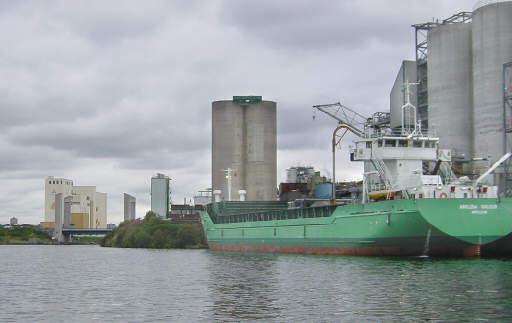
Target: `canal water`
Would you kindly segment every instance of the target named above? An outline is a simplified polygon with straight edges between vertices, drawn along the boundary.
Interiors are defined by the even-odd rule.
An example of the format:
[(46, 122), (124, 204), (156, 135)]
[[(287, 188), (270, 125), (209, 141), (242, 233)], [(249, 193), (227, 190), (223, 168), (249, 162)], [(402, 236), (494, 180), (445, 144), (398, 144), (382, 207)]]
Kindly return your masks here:
[(214, 252), (206, 250), (159, 250), (103, 248), (96, 246), (0, 246), (0, 322), (187, 322), (250, 321), (273, 322), (460, 322), (512, 322), (512, 260), (496, 259), (367, 258), (363, 257), (252, 254)]

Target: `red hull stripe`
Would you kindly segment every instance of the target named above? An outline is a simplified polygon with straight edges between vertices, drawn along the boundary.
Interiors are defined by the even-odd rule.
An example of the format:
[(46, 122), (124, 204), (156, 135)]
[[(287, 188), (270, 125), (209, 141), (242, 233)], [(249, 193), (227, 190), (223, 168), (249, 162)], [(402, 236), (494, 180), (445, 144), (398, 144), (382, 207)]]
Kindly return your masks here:
[[(266, 253), (295, 253), (306, 254), (329, 255), (371, 256), (419, 256), (423, 254), (423, 250), (419, 250), (418, 248), (398, 247), (364, 247), (360, 246), (356, 247), (348, 246), (292, 246), (270, 245), (243, 245), (221, 244), (210, 244), (209, 249), (217, 251), (259, 252)], [(457, 252), (466, 257), (471, 257), (480, 256), (480, 251), (479, 246), (468, 246)]]
[(209, 247), (211, 250), (222, 251), (256, 252), (271, 253), (296, 253), (305, 254), (342, 255), (365, 256), (401, 256), (408, 255), (412, 256), (421, 254), (420, 250), (409, 248), (385, 247), (353, 247), (331, 246), (298, 246), (264, 245), (240, 245), (218, 244), (210, 244)]

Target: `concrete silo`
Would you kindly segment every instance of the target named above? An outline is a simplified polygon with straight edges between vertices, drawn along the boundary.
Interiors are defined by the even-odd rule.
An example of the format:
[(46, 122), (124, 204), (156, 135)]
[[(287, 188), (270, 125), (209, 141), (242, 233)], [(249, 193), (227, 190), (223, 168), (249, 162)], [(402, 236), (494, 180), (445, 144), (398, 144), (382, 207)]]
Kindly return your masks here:
[(457, 23), (444, 23), (430, 29), (428, 35), (428, 121), (429, 129), (435, 131), (440, 140), (439, 147), (445, 149), (452, 149), (455, 161), (463, 159), (468, 162), (472, 157), (472, 126), (473, 122), (472, 87), (472, 27), (470, 22), (461, 22)]
[(473, 141), (475, 157), (489, 157), (489, 161), (475, 167), (475, 172), (480, 173), (488, 165), (501, 157), (511, 147), (505, 147), (503, 109), (503, 89), (502, 78), (503, 64), (512, 61), (512, 1), (500, 1), (485, 5), (476, 9), (473, 13), (473, 33), (472, 37), (473, 47), (473, 102), (474, 108), (473, 117), (474, 137)]
[(272, 200), (276, 199), (277, 177), (277, 162), (276, 103), (271, 101), (262, 101), (260, 96), (252, 96), (248, 97), (235, 97), (231, 100), (213, 101), (212, 106), (212, 190), (222, 190), (222, 200), (228, 200), (228, 185), (225, 169), (232, 168), (231, 191), (231, 200), (238, 200), (238, 190), (247, 190), (247, 201), (266, 200)]

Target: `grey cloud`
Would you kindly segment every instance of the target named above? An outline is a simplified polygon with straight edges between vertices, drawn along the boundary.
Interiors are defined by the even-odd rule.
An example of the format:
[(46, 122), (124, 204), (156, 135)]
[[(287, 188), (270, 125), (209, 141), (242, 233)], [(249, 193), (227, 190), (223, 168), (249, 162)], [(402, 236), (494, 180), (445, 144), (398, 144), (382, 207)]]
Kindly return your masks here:
[[(248, 36), (249, 41), (254, 39), (278, 49), (296, 49), (310, 51), (319, 51), (340, 48), (346, 50), (359, 49), (367, 46), (373, 41), (377, 40), (390, 43), (399, 43), (403, 41), (405, 35), (411, 32), (410, 25), (416, 23), (420, 23), (430, 19), (430, 14), (435, 14), (438, 3), (433, 1), (374, 1), (370, 0), (348, 1), (334, 1), (322, 0), (318, 1), (298, 0), (279, 1), (265, 0), (256, 2), (247, 0), (233, 1), (225, 1), (221, 12), (221, 20)], [(471, 2), (460, 0), (459, 10), (470, 9), (466, 4)]]
[[(177, 148), (173, 148), (156, 150), (138, 151), (138, 154), (132, 158), (121, 159), (119, 165), (121, 168), (132, 169), (163, 170), (171, 170), (174, 172), (188, 172), (197, 162), (199, 159), (201, 162), (201, 157), (204, 150), (209, 148), (198, 149), (197, 146), (192, 145), (189, 150)], [(203, 169), (201, 170), (197, 165), (193, 168), (195, 173), (203, 172), (205, 176), (208, 176), (207, 171)]]
[(0, 150), (1, 154), (0, 163), (0, 177), (7, 178), (33, 178), (38, 176), (43, 177), (48, 175), (43, 169), (54, 169), (65, 170), (70, 168), (72, 164), (70, 155), (64, 152), (43, 147), (26, 147), (12, 144), (11, 142), (6, 140), (6, 136), (0, 136)]
[[(23, 220), (30, 209), (30, 223), (41, 221), (42, 209), (43, 190), (42, 179), (48, 175), (72, 178), (80, 185), (92, 184), (109, 194), (109, 215), (121, 214), (122, 191), (134, 191), (141, 206), (147, 204), (150, 177), (157, 171), (165, 172), (175, 179), (172, 183), (177, 202), (210, 184), (211, 100), (228, 99), (233, 95), (256, 94), (278, 102), (279, 179), (287, 167), (296, 162), (306, 162), (318, 168), (330, 169), (330, 137), (336, 121), (320, 114), (313, 123), (311, 105), (340, 101), (367, 114), (387, 109), (389, 91), (402, 58), (413, 56), (413, 32), (409, 24), (428, 20), (433, 16), (448, 16), (457, 10), (470, 9), (470, 1), (298, 1), (161, 1), (111, 1), (107, 2), (73, 1), (16, 1), (0, 3), (0, 40), (7, 45), (0, 52), (0, 169), (2, 205), (0, 224), (16, 213)], [(346, 177), (358, 167), (346, 166)], [(30, 192), (28, 197), (20, 198), (24, 191)]]
[[(269, 1), (226, 1), (223, 10), (222, 19), (252, 38), (266, 43), (276, 48), (292, 48), (304, 50), (323, 50), (331, 48), (341, 47), (348, 50), (365, 46), (371, 39), (382, 38), (391, 41), (399, 41), (397, 34), (404, 29), (405, 20), (398, 15), (390, 19), (389, 12), (365, 12), (364, 7), (354, 6), (353, 2), (329, 1)], [(372, 2), (371, 6), (383, 6), (379, 3)]]
[[(144, 152), (153, 152), (157, 154), (162, 151), (184, 152), (201, 150), (209, 148), (209, 141), (203, 140), (197, 135), (201, 129), (194, 125), (183, 128), (174, 127), (158, 119), (150, 120), (138, 120), (131, 118), (121, 119), (109, 118), (103, 121), (101, 116), (97, 119), (87, 120), (87, 122), (82, 122), (34, 125), (14, 128), (9, 131), (12, 143), (27, 147), (35, 146), (70, 152), (74, 155), (84, 157), (101, 157), (136, 158)], [(149, 162), (148, 166), (153, 165)]]

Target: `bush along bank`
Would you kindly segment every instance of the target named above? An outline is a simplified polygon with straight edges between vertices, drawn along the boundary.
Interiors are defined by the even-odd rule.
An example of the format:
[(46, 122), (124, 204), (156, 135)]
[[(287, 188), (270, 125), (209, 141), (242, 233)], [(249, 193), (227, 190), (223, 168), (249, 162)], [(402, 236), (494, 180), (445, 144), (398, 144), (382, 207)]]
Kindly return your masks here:
[(151, 248), (158, 249), (181, 248), (204, 248), (206, 244), (201, 226), (196, 224), (174, 224), (169, 221), (161, 220), (153, 211), (148, 211), (143, 220), (138, 219), (121, 223), (119, 227), (105, 236), (100, 243), (101, 246), (106, 247), (135, 248)]
[(0, 244), (6, 244), (29, 243), (51, 243), (51, 238), (47, 232), (41, 231), (33, 227), (27, 226), (16, 226), (14, 227), (4, 228), (0, 228)]

